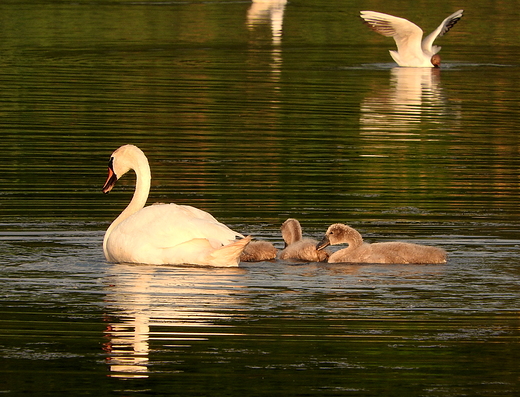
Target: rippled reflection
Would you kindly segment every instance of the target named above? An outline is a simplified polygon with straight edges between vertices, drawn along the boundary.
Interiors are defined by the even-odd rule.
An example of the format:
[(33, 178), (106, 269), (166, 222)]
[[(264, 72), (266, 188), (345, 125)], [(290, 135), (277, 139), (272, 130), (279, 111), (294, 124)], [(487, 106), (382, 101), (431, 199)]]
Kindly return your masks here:
[(247, 24), (250, 29), (259, 24), (270, 24), (272, 35), (273, 44), (277, 45), (281, 45), (282, 35), (283, 20), (286, 3), (287, 5), (287, 0), (254, 0), (248, 11), (247, 18)]
[[(129, 377), (146, 377), (149, 349), (150, 318), (146, 313), (150, 305), (150, 294), (146, 294), (153, 276), (153, 268), (143, 267), (140, 272), (135, 274), (124, 283), (118, 280), (114, 281), (121, 283), (111, 285), (115, 292), (111, 295), (110, 300), (122, 311), (121, 322), (115, 323), (110, 323), (106, 330), (106, 335), (109, 339), (104, 348), (109, 353), (108, 362), (112, 373), (125, 373)], [(125, 306), (124, 302), (129, 302)], [(122, 376), (116, 374), (112, 376)]]
[(106, 316), (108, 323), (105, 333), (107, 340), (104, 346), (111, 377), (124, 378), (148, 378), (151, 342), (160, 340), (162, 344), (175, 343), (169, 347), (189, 347), (190, 342), (204, 340), (214, 333), (214, 328), (220, 328), (218, 321), (239, 315), (240, 311), (231, 310), (237, 305), (237, 299), (232, 295), (242, 288), (240, 284), (236, 284), (234, 278), (245, 271), (241, 269), (228, 269), (184, 268), (176, 268), (174, 272), (169, 268), (140, 265), (126, 265), (120, 264), (114, 266), (106, 280), (107, 286), (107, 307), (109, 311)]
[(280, 73), (282, 64), (282, 54), (281, 49), (284, 13), (287, 2), (287, 0), (254, 0), (248, 11), (247, 18), (247, 25), (250, 30), (254, 30), (255, 26), (269, 24), (271, 29), (272, 43), (272, 51), (271, 49), (272, 60), (271, 64), (272, 72), (276, 75)]
[(361, 133), (367, 137), (375, 135), (394, 133), (407, 133), (424, 122), (438, 123), (442, 122), (442, 116), (450, 112), (449, 105), (442, 88), (440, 70), (435, 68), (414, 68), (399, 67), (391, 69), (390, 88), (375, 88), (374, 93), (363, 100), (360, 106), (360, 121)]

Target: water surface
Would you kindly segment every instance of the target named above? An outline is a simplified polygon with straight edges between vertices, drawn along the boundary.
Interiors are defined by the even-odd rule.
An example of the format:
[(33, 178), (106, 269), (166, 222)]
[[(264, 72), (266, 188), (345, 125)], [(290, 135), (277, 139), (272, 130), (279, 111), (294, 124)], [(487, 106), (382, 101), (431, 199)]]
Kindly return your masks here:
[[(5, 394), (146, 395), (413, 395), (436, 396), (477, 395), (515, 395), (519, 387), (519, 195), (518, 80), (518, 12), (513, 5), (474, 1), (461, 21), (439, 42), (444, 63), (441, 70), (397, 68), (386, 51), (394, 47), (393, 40), (375, 34), (360, 23), (356, 13), (367, 7), (407, 17), (429, 30), (461, 5), (449, 3), (433, 5), (439, 21), (431, 19), (431, 7), (403, 2), (313, 2), (301, 1), (263, 3), (210, 1), (206, 2), (3, 2), (0, 6), (0, 121), (2, 161), (0, 165), (0, 277), (2, 281), (0, 391)], [(357, 228), (369, 242), (400, 240), (442, 246), (450, 254), (447, 265), (358, 265), (281, 262), (244, 263), (237, 269), (112, 264), (105, 261), (101, 247), (104, 231), (131, 198), (135, 178), (126, 175), (110, 195), (101, 194), (110, 152), (126, 142), (140, 146), (149, 157), (153, 179), (149, 202), (173, 202), (201, 207), (235, 229), (283, 246), (278, 227), (288, 216), (300, 219), (306, 235), (319, 239), (331, 222), (345, 222)]]

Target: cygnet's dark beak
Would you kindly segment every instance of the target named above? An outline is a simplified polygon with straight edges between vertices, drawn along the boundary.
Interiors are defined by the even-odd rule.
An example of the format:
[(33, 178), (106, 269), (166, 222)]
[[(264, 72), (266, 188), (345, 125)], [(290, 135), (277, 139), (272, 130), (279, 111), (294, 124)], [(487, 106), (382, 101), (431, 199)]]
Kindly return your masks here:
[(108, 176), (106, 181), (102, 189), (103, 193), (107, 194), (108, 193), (110, 192), (115, 185), (118, 179), (118, 178), (113, 169), (113, 160), (111, 157), (108, 167)]
[(319, 250), (321, 250), (330, 245), (330, 241), (327, 235), (325, 235), (323, 239), (316, 245), (316, 249)]

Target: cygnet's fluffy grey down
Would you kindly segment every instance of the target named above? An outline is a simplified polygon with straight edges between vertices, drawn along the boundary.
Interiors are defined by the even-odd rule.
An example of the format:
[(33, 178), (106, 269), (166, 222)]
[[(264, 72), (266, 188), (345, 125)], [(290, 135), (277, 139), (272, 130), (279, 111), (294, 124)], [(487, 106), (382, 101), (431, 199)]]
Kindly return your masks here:
[(330, 255), (328, 261), (330, 263), (376, 263), (399, 264), (435, 264), (446, 263), (447, 255), (443, 249), (431, 246), (420, 245), (412, 243), (402, 242), (365, 243), (360, 233), (351, 227), (343, 224), (333, 224), (328, 229), (322, 241), (315, 247), (320, 250), (330, 245), (348, 243), (348, 247), (335, 252)]
[(272, 243), (263, 240), (259, 240), (250, 242), (242, 252), (240, 256), (240, 261), (247, 262), (255, 262), (271, 260), (275, 259), (277, 255), (278, 250), (274, 247)]
[(329, 252), (325, 250), (317, 250), (316, 246), (318, 242), (314, 239), (303, 237), (301, 226), (298, 220), (289, 217), (281, 226), (282, 236), (285, 242), (285, 247), (280, 253), (279, 258), (283, 260), (292, 259), (305, 261), (322, 262), (327, 261), (329, 254)]

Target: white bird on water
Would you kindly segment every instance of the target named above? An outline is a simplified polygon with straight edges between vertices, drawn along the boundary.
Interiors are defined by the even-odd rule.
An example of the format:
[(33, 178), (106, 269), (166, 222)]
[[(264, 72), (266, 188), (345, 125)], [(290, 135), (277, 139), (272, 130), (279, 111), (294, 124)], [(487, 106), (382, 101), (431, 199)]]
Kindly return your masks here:
[(209, 213), (187, 205), (163, 204), (145, 206), (149, 193), (151, 181), (151, 174), (148, 161), (144, 153), (135, 145), (125, 145), (113, 152), (109, 162), (108, 176), (103, 189), (104, 194), (110, 192), (119, 178), (129, 171), (134, 170), (136, 174), (136, 187), (133, 198), (127, 207), (112, 223), (105, 233), (103, 248), (107, 260), (112, 262), (154, 264), (191, 264), (207, 266), (232, 267), (238, 266), (241, 253), (251, 240), (251, 236), (245, 237), (219, 222)]
[(406, 19), (378, 12), (370, 11), (361, 11), (360, 16), (369, 27), (376, 32), (387, 37), (393, 37), (397, 46), (397, 51), (389, 50), (390, 54), (394, 60), (399, 66), (410, 67), (440, 67), (441, 59), (437, 53), (441, 50), (440, 46), (432, 45), (436, 38), (444, 35), (463, 17), (463, 10), (459, 10), (443, 20), (441, 24), (429, 35), (422, 39), (423, 33), (422, 29), (418, 26)]

